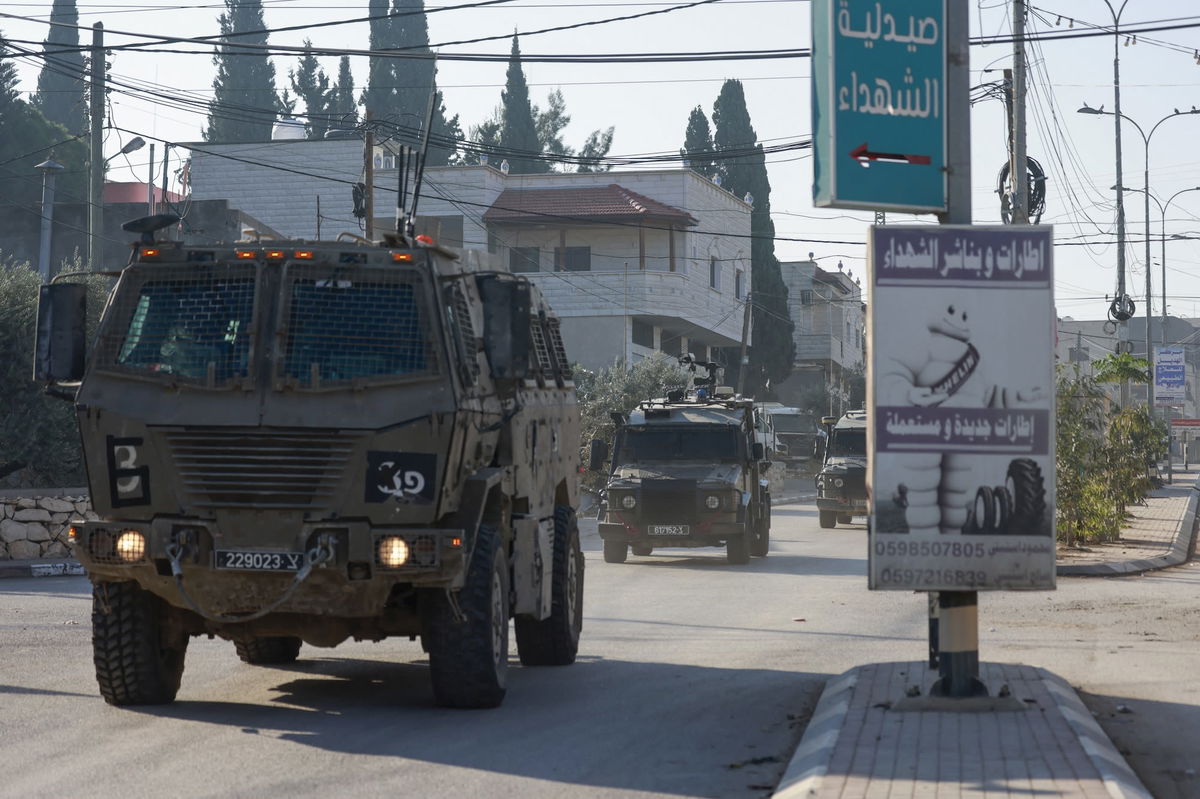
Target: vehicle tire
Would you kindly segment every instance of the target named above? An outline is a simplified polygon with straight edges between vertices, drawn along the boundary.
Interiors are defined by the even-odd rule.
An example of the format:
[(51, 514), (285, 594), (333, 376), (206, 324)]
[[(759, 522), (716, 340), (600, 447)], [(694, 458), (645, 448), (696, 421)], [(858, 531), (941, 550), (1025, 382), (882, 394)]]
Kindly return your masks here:
[(819, 527), (827, 529), (831, 529), (836, 526), (837, 516), (836, 511), (829, 511), (821, 510), (819, 513)]
[(132, 582), (101, 582), (93, 585), (92, 636), (95, 672), (101, 694), (107, 703), (117, 706), (167, 704), (174, 701), (180, 685), (188, 642), (187, 634), (169, 634), (165, 624), (165, 602)]
[(743, 535), (729, 538), (726, 543), (727, 559), (728, 563), (732, 565), (743, 565), (749, 562), (750, 558), (748, 535)]
[(765, 503), (760, 507), (760, 511), (756, 519), (754, 534), (749, 546), (750, 555), (756, 557), (765, 557), (769, 552), (771, 516), (770, 511), (769, 495), (768, 494)]
[(1025, 533), (1031, 528), (1039, 527), (1046, 509), (1044, 481), (1041, 470), (1036, 462), (1027, 458), (1019, 458), (1011, 461), (1008, 468), (1005, 486), (1012, 499), (1012, 519), (1009, 530), (1016, 533)]
[(605, 563), (623, 563), (627, 560), (628, 552), (628, 547), (626, 542), (612, 539), (605, 539), (603, 543), (603, 555)]
[(451, 708), (491, 708), (500, 705), (505, 697), (508, 663), (509, 595), (508, 565), (495, 526), (480, 525), (464, 585), (457, 593), (458, 606), (465, 618), (459, 622), (445, 591), (432, 589), (426, 596), (424, 637), (428, 648), (434, 698), (438, 705)]
[(1012, 520), (1013, 499), (1006, 486), (995, 486), (992, 491), (996, 505), (996, 519), (994, 532), (1002, 534), (1007, 532)]
[(993, 532), (996, 524), (996, 499), (993, 489), (983, 485), (977, 491), (968, 522), (969, 529), (965, 532), (976, 534), (988, 534)]
[(649, 544), (633, 544), (630, 548), (633, 555), (641, 557), (648, 556), (652, 553), (653, 547)]
[(836, 522), (843, 524), (849, 524), (853, 523), (853, 514), (838, 514), (836, 518)]
[(266, 636), (235, 640), (234, 642), (237, 653), (240, 659), (247, 664), (260, 665), (293, 663), (297, 658), (302, 644), (301, 638), (290, 636)]
[(519, 615), (515, 617), (516, 642), (521, 663), (526, 666), (560, 666), (572, 664), (576, 658), (581, 630), (584, 580), (584, 564), (575, 512), (568, 506), (555, 506), (551, 601), (551, 615), (543, 620)]

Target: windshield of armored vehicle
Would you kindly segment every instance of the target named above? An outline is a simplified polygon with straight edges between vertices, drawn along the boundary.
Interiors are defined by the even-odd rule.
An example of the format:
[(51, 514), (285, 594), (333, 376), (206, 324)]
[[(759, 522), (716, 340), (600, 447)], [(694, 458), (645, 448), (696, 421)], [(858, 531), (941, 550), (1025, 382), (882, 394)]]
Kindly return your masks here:
[(866, 457), (866, 428), (845, 428), (843, 429), (834, 429), (829, 446), (828, 456), (833, 457)]
[(693, 460), (712, 461), (737, 460), (743, 455), (739, 452), (737, 429), (728, 425), (662, 426), (647, 425), (624, 427), (618, 439), (614, 462), (627, 464), (650, 461), (677, 460)]
[(814, 432), (813, 420), (809, 417), (797, 414), (772, 414), (771, 417), (776, 432), (799, 432), (810, 433)]
[(147, 279), (132, 291), (119, 295), (115, 303), (118, 329), (110, 332), (105, 354), (122, 370), (169, 375), (187, 380), (207, 380), (210, 368), (215, 382), (248, 377), (250, 366), (250, 331), (252, 324), (256, 281), (252, 272), (198, 272), (191, 276), (165, 275), (160, 279)]
[(287, 297), (285, 351), (281, 375), (291, 383), (303, 387), (344, 383), (354, 380), (432, 374), (434, 361), (420, 278), (415, 272), (396, 270), (364, 270), (346, 273), (345, 277), (316, 276), (316, 270), (294, 274)]

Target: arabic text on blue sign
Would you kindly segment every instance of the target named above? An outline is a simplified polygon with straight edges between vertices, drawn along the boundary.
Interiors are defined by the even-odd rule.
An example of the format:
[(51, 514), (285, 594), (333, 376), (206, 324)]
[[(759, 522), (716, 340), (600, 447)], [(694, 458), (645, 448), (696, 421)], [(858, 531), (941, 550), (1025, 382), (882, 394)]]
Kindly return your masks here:
[(1049, 411), (1045, 409), (959, 408), (918, 408), (905, 406), (883, 407), (876, 408), (876, 452), (935, 452), (958, 451), (976, 453), (1012, 453), (1041, 455), (1049, 453)]
[(946, 206), (945, 151), (946, 95), (945, 0), (815, 0), (813, 7), (814, 53), (814, 199), (818, 205), (941, 212)]

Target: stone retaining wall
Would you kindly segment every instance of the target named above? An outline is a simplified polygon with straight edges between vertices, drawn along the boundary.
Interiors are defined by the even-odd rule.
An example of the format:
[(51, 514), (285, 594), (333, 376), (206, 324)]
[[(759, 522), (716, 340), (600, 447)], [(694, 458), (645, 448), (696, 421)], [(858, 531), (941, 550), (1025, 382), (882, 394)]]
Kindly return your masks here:
[(67, 528), (71, 519), (96, 519), (86, 495), (69, 496), (0, 497), (0, 560), (15, 560), (45, 558), (65, 558), (70, 556)]

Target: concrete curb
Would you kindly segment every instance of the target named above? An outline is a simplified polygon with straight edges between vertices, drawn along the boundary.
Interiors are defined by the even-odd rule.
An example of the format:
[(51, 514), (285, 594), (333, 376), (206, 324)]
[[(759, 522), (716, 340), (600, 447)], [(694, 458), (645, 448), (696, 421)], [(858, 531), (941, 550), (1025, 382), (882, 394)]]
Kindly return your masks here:
[(858, 679), (858, 666), (827, 682), (798, 747), (792, 757), (776, 789), (772, 795), (773, 799), (797, 799), (815, 794), (826, 773), (849, 708), (850, 698)]
[(1094, 564), (1061, 564), (1056, 567), (1056, 575), (1061, 576), (1125, 576), (1177, 565), (1186, 562), (1189, 558), (1195, 536), (1198, 504), (1200, 497), (1200, 478), (1197, 479), (1189, 496), (1187, 507), (1181, 521), (1174, 541), (1167, 554), (1150, 558), (1127, 561), (1117, 561)]
[(1044, 686), (1053, 698), (1059, 710), (1073, 730), (1086, 754), (1100, 774), (1112, 799), (1154, 799), (1079, 698), (1075, 690), (1062, 678), (1044, 669), (1038, 668)]

